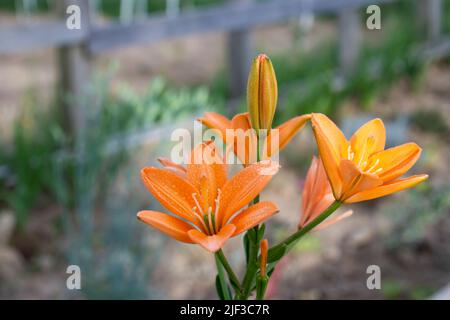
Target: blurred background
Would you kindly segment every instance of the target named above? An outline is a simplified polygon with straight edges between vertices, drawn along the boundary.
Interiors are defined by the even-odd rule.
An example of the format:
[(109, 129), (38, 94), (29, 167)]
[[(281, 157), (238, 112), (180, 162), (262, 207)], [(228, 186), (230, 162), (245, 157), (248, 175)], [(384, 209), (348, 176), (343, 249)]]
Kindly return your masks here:
[[(450, 153), (450, 0), (260, 0), (0, 0), (0, 299), (215, 299), (215, 259), (199, 247), (175, 242), (138, 222), (135, 214), (142, 209), (161, 210), (158, 202), (151, 198), (138, 178), (141, 167), (155, 164), (156, 157), (169, 155), (171, 130), (181, 127), (192, 129), (194, 119), (207, 110), (229, 115), (245, 110), (246, 77), (252, 57), (262, 51), (272, 58), (281, 90), (275, 122), (280, 123), (296, 115), (312, 112), (324, 112), (334, 119), (348, 136), (367, 120), (380, 116), (386, 123), (389, 147), (413, 140), (423, 147), (423, 155), (411, 172), (430, 174), (429, 181), (411, 190), (366, 203), (351, 206), (355, 215), (325, 230), (308, 236), (284, 259), (274, 275), (268, 292), (270, 299), (423, 299), (435, 296), (450, 297), (445, 288), (450, 281), (450, 174), (448, 164)], [(282, 211), (267, 224), (271, 244), (292, 233), (299, 220), (302, 183), (316, 146), (309, 127), (300, 132), (281, 155), (282, 169), (262, 195), (276, 202)], [(244, 266), (241, 237), (230, 240), (224, 250), (233, 266)], [(66, 7), (72, 3), (81, 7), (82, 30), (66, 28)], [(382, 285), (380, 290), (366, 289), (367, 267), (373, 264), (381, 267)], [(67, 265), (80, 265), (82, 290), (67, 290)], [(378, 5), (381, 10), (381, 28), (371, 30), (367, 19), (378, 11), (368, 5)]]

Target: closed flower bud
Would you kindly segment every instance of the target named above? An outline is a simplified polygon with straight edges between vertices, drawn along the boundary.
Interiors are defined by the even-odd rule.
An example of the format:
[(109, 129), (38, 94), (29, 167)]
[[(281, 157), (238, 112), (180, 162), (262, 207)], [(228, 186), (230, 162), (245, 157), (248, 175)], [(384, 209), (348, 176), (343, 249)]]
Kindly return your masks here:
[(252, 127), (256, 130), (265, 129), (270, 130), (275, 112), (277, 103), (278, 92), (275, 72), (272, 64), (269, 58), (264, 54), (259, 54), (254, 60), (252, 64), (248, 79), (247, 92), (247, 103)]

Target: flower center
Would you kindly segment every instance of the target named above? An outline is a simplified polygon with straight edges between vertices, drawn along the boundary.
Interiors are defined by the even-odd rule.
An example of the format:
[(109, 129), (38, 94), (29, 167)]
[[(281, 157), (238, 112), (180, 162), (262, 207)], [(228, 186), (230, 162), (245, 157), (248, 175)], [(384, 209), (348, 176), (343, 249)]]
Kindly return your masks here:
[(217, 188), (217, 196), (215, 200), (214, 199), (215, 205), (215, 211), (210, 205), (208, 208), (206, 213), (204, 212), (200, 203), (197, 197), (197, 193), (193, 193), (192, 196), (196, 205), (196, 206), (192, 208), (192, 211), (202, 225), (204, 230), (208, 235), (212, 235), (217, 233), (219, 228), (218, 223), (218, 219), (217, 219), (220, 206), (221, 190)]
[(347, 159), (351, 161), (363, 172), (368, 173), (377, 174), (383, 170), (383, 168), (379, 167), (380, 159), (376, 158), (374, 160), (368, 161), (369, 153), (368, 155), (367, 145), (371, 142), (370, 136), (363, 145), (362, 148), (355, 160), (355, 153), (352, 149), (351, 145), (348, 146), (347, 153)]

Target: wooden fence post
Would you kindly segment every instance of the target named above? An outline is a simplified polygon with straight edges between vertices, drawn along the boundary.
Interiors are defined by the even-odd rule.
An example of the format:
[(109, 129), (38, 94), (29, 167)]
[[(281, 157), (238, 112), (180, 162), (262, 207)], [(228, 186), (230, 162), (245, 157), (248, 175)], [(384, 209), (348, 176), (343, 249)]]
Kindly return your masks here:
[(178, 17), (180, 13), (180, 1), (178, 0), (166, 0), (166, 16), (171, 19)]
[(121, 0), (120, 3), (120, 14), (119, 19), (121, 24), (127, 25), (133, 22), (134, 16), (135, 0)]
[[(69, 136), (74, 141), (74, 145), (82, 141), (83, 134), (86, 127), (87, 114), (86, 109), (87, 94), (91, 79), (90, 70), (90, 57), (82, 43), (68, 45), (58, 48), (58, 69), (59, 75), (57, 92), (61, 111), (62, 123)], [(68, 6), (73, 5), (79, 6), (81, 13), (81, 28), (86, 35), (89, 34), (90, 24), (89, 0), (62, 0), (56, 2), (58, 12), (63, 19), (67, 19), (67, 15), (66, 11)]]
[(349, 7), (343, 9), (338, 15), (338, 53), (338, 57), (341, 75), (345, 77), (352, 73), (357, 64), (360, 51), (361, 35), (361, 24), (358, 8), (353, 7)]
[(434, 41), (438, 39), (440, 35), (442, 27), (442, 15), (443, 5), (442, 0), (417, 0), (417, 6), (419, 18), (419, 26), (423, 32), (424, 35), (428, 41)]
[[(244, 95), (246, 91), (248, 73), (249, 71), (251, 59), (250, 30), (246, 29), (234, 29), (229, 32), (228, 36), (227, 51), (227, 55), (229, 76), (228, 80), (230, 97), (234, 100)], [(249, 2), (248, 0), (240, 1), (232, 0), (236, 5), (244, 4)], [(235, 113), (237, 105), (232, 104), (229, 111), (231, 114)]]

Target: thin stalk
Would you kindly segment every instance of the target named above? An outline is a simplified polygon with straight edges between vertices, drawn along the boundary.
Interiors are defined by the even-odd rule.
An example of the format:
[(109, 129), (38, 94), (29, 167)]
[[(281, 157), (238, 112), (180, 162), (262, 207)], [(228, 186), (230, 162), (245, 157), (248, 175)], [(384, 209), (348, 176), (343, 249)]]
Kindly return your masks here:
[(239, 299), (246, 300), (250, 294), (251, 288), (252, 290), (252, 285), (256, 277), (256, 273), (258, 268), (257, 264), (258, 252), (258, 247), (256, 243), (257, 241), (257, 234), (255, 234), (255, 240), (250, 243), (248, 265), (247, 263), (247, 268), (242, 284), (242, 294)]
[[(258, 259), (259, 245), (258, 240), (259, 224), (253, 228), (254, 238), (250, 237), (251, 240), (249, 248), (249, 254), (247, 267), (242, 284), (243, 291), (239, 299), (246, 300), (250, 294), (254, 282), (256, 278), (256, 274), (258, 267), (257, 263)], [(259, 162), (261, 157), (260, 156), (260, 137), (258, 133), (257, 142), (257, 162)], [(260, 197), (258, 194), (253, 201), (253, 204), (256, 204), (260, 202)]]
[(242, 291), (240, 283), (237, 277), (228, 261), (225, 256), (221, 248), (220, 250), (215, 253), (216, 257), (220, 260), (221, 263), (228, 275), (231, 284), (235, 290), (238, 296), (240, 295)]
[[(220, 260), (216, 254), (215, 256), (216, 266), (217, 268), (218, 276), (222, 290), (222, 294), (225, 300), (232, 300), (228, 287), (227, 281), (225, 279), (224, 268)], [(218, 291), (218, 293), (220, 297), (220, 293)]]
[(292, 249), (292, 248), (298, 241), (302, 237), (322, 222), (338, 209), (342, 203), (338, 201), (335, 201), (321, 214), (316, 218), (304, 227), (293, 234), (277, 245), (268, 250), (270, 256), (270, 252), (281, 246), (286, 245), (287, 250), (285, 251), (287, 252)]
[(265, 295), (269, 279), (267, 276), (268, 275), (261, 276), (263, 275), (259, 275), (256, 281), (257, 281), (256, 286), (256, 299), (259, 300), (264, 300)]

